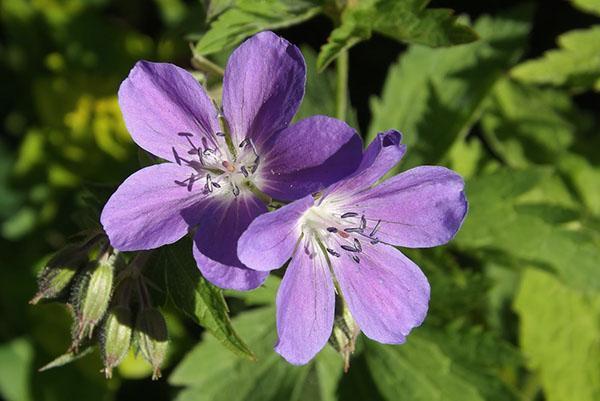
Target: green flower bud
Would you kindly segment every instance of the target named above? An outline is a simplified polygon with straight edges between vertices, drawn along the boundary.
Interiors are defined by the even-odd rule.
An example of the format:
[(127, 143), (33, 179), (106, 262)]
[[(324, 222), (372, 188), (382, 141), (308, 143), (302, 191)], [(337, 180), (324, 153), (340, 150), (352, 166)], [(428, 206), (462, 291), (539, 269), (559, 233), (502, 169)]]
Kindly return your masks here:
[(354, 352), (356, 340), (360, 332), (360, 328), (352, 316), (344, 300), (340, 297), (336, 295), (336, 307), (333, 330), (329, 342), (337, 352), (341, 354), (344, 360), (344, 371), (347, 372), (350, 365), (350, 355)]
[(105, 320), (103, 334), (101, 338), (101, 346), (104, 363), (106, 379), (112, 377), (112, 369), (120, 364), (127, 354), (131, 344), (133, 323), (131, 310), (128, 306), (117, 305), (110, 309)]
[(66, 293), (69, 285), (83, 262), (83, 258), (78, 245), (73, 244), (69, 244), (57, 252), (50, 260), (41, 272), (38, 278), (38, 292), (30, 302), (30, 304), (35, 304), (43, 299), (50, 300), (59, 298)]
[(153, 374), (152, 379), (156, 380), (161, 377), (160, 368), (165, 359), (168, 346), (168, 334), (165, 320), (161, 312), (156, 308), (152, 308), (142, 309), (137, 317), (136, 328), (136, 336), (139, 348), (143, 357), (153, 366)]
[(91, 272), (85, 275), (82, 279), (77, 289), (74, 303), (77, 322), (74, 335), (75, 339), (75, 346), (86, 335), (91, 338), (94, 328), (102, 319), (105, 314), (111, 299), (114, 277), (116, 255), (113, 254), (94, 265)]

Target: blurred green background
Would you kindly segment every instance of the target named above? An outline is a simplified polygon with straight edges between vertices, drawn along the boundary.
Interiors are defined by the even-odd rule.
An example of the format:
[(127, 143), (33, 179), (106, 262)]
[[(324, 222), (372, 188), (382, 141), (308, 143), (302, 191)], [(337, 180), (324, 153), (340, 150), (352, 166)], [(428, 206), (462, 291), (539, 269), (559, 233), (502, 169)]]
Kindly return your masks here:
[[(433, 0), (427, 8), (452, 8), (480, 37), (469, 44), (436, 43), (404, 30), (404, 10), (385, 18), (388, 0), (371, 0), (363, 14), (335, 14), (344, 7), (344, 1), (230, 0), (211, 2), (172, 0), (0, 0), (0, 319), (0, 398), (11, 401), (44, 400), (426, 400), (511, 400), (588, 401), (600, 400), (600, 19), (600, 2), (592, 0), (523, 2), (515, 1)], [(243, 38), (261, 29), (272, 29), (302, 48), (308, 67), (307, 95), (298, 116), (337, 113), (335, 62), (317, 74), (317, 55), (334, 27), (332, 20), (350, 28), (358, 44), (349, 50), (348, 119), (368, 142), (380, 129), (400, 129), (409, 148), (400, 170), (419, 164), (440, 164), (455, 169), (466, 178), (470, 211), (462, 231), (447, 247), (406, 253), (424, 269), (432, 284), (431, 311), (423, 327), (416, 330), (404, 346), (382, 346), (360, 336), (349, 373), (342, 373), (342, 360), (330, 346), (306, 367), (291, 367), (271, 350), (275, 337), (273, 301), (278, 279), (274, 276), (264, 288), (250, 294), (227, 294), (236, 329), (259, 358), (255, 363), (240, 359), (167, 302), (163, 306), (172, 342), (162, 381), (150, 381), (151, 368), (131, 354), (110, 381), (101, 374), (102, 363), (97, 351), (67, 366), (38, 373), (39, 368), (63, 353), (70, 344), (71, 317), (63, 304), (27, 305), (36, 291), (36, 272), (76, 231), (97, 226), (97, 216), (104, 199), (143, 162), (124, 127), (116, 97), (117, 88), (137, 59), (168, 61), (192, 70), (205, 56), (222, 67), (231, 49)], [(195, 72), (218, 95), (219, 76)], [(401, 1), (420, 18), (425, 1)]]

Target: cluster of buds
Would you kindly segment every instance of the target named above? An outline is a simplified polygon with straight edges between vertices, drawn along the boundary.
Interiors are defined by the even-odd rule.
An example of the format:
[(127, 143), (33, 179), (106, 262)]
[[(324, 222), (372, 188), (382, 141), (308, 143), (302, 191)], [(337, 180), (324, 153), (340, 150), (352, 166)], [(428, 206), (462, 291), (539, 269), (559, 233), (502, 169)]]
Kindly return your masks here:
[(113, 369), (120, 364), (132, 348), (153, 366), (153, 379), (160, 378), (160, 368), (164, 362), (168, 346), (168, 335), (166, 322), (160, 310), (153, 305), (148, 287), (151, 283), (143, 274), (143, 268), (148, 260), (149, 254), (125, 255), (112, 248), (103, 234), (98, 234), (81, 242), (67, 245), (52, 257), (40, 274), (38, 282), (38, 291), (30, 303), (35, 304), (41, 301), (56, 301), (65, 303), (73, 315), (72, 344), (67, 353), (71, 355), (80, 354), (80, 348), (93, 346), (95, 342), (99, 343), (104, 363), (103, 371), (107, 378), (111, 378)]

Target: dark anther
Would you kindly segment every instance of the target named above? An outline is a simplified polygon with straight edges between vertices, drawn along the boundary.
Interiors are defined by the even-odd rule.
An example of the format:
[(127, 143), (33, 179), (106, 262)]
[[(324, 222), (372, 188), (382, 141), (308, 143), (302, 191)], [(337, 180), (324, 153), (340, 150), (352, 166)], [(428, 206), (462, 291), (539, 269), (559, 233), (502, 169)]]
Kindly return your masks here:
[(204, 148), (204, 149), (208, 149), (209, 148), (207, 139), (205, 138), (207, 137), (202, 137), (201, 140), (202, 144)]
[(333, 233), (339, 232), (337, 231), (339, 230), (335, 227), (327, 227), (327, 231)]
[(362, 252), (362, 246), (359, 240), (355, 238), (354, 241), (354, 245), (355, 249), (359, 252)]
[(373, 237), (378, 230), (381, 222), (381, 220), (378, 220), (375, 226), (369, 235), (369, 237)]
[(178, 136), (185, 137), (191, 137), (195, 136), (191, 133), (187, 132), (181, 132), (177, 133)]
[(206, 148), (203, 152), (204, 155), (207, 156), (208, 156), (215, 153), (215, 151), (209, 148)]
[(327, 252), (333, 256), (338, 257), (340, 257), (340, 254), (334, 250), (330, 248), (326, 248)]
[(176, 147), (172, 147), (172, 150), (174, 158), (177, 164), (180, 165), (182, 160), (177, 153), (177, 152), (175, 148)]
[(359, 252), (359, 250), (354, 247), (346, 245), (341, 245), (341, 248), (349, 252)]
[(183, 187), (187, 187), (189, 185), (186, 182), (182, 181), (174, 180), (174, 182), (178, 185)]
[(247, 178), (249, 175), (247, 168), (245, 166), (241, 166), (240, 169), (240, 170), (244, 176), (245, 177)]
[(216, 182), (212, 182), (213, 187), (217, 188), (221, 188), (221, 185)]
[(363, 229), (359, 227), (355, 228), (348, 228), (344, 229), (345, 232), (350, 233), (363, 233)]
[(193, 186), (194, 180), (194, 175), (191, 175), (188, 182), (187, 189), (187, 190), (191, 192)]
[(191, 149), (186, 152), (190, 155), (198, 155), (199, 153), (199, 149)]
[(207, 173), (206, 178), (206, 182), (205, 187), (204, 187), (207, 192), (208, 190), (208, 193), (212, 193), (213, 187), (212, 179), (209, 173), (208, 175)]
[(239, 148), (243, 148), (249, 143), (249, 139), (247, 138), (246, 138), (242, 140), (239, 145)]
[(240, 190), (238, 186), (234, 184), (233, 185), (232, 191), (235, 197), (236, 197), (240, 194)]
[(347, 212), (341, 215), (342, 220), (343, 219), (346, 218), (357, 217), (358, 215), (358, 213), (352, 212)]
[(224, 132), (218, 131), (216, 132), (216, 136), (223, 137), (227, 136), (226, 135)]
[(379, 243), (381, 241), (377, 238), (374, 238), (369, 242), (373, 245), (375, 245)]
[(360, 263), (360, 258), (357, 256), (356, 255), (352, 255), (352, 259), (358, 264)]
[(360, 227), (363, 231), (366, 227), (366, 219), (364, 215), (362, 215), (361, 218), (360, 225)]

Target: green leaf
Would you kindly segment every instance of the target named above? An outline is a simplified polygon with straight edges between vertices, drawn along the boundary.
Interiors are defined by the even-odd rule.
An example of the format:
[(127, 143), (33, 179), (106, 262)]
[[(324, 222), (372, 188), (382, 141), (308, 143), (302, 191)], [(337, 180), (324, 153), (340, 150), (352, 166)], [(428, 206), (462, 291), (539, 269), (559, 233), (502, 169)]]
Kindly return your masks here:
[(393, 128), (401, 130), (404, 134), (403, 142), (410, 146), (404, 165), (439, 163), (447, 154), (455, 141), (465, 136), (479, 114), (481, 105), (505, 70), (517, 60), (522, 51), (530, 26), (526, 16), (529, 12), (518, 10), (509, 15), (492, 18), (483, 16), (476, 22), (475, 28), (482, 38), (475, 43), (443, 49), (433, 49), (414, 45), (390, 68), (382, 96), (371, 101), (372, 117), (368, 139), (372, 139), (379, 132)]
[(454, 331), (447, 332), (421, 328), (412, 333), (405, 344), (397, 346), (383, 345), (368, 341), (365, 352), (368, 364), (373, 378), (380, 392), (387, 401), (398, 401), (398, 395), (402, 394), (402, 401), (430, 401), (434, 400), (455, 401), (514, 400), (518, 399), (511, 389), (498, 378), (498, 372), (503, 365), (515, 363), (515, 352), (512, 348), (496, 339), (477, 331), (466, 332)]
[(587, 298), (577, 291), (566, 286), (548, 273), (533, 269), (527, 269), (523, 275), (521, 285), (514, 303), (514, 307), (520, 318), (519, 341), (531, 369), (539, 373), (546, 400), (551, 401), (576, 400), (581, 401), (591, 401), (600, 399), (600, 345), (598, 341), (600, 330), (600, 300), (597, 296), (592, 299)]
[(344, 10), (341, 17), (341, 25), (332, 31), (327, 43), (323, 46), (319, 55), (317, 66), (321, 70), (337, 57), (339, 53), (370, 37), (372, 33), (376, 32), (403, 42), (420, 44), (433, 47), (447, 46), (472, 42), (478, 38), (477, 34), (468, 26), (457, 21), (451, 9), (427, 9), (426, 7), (430, 0), (408, 0), (404, 1), (390, 0), (367, 0), (354, 3), (349, 3)]
[[(314, 50), (306, 45), (301, 48), (304, 57), (307, 69), (306, 86), (305, 95), (299, 110), (295, 116), (295, 121), (315, 115), (325, 115), (335, 117), (336, 113), (336, 79), (334, 71), (324, 71), (317, 74), (316, 61), (317, 57)], [(350, 126), (354, 127), (358, 127), (356, 112), (349, 106), (347, 112), (347, 121)]]
[(586, 208), (594, 214), (600, 215), (600, 167), (591, 165), (587, 160), (580, 156), (570, 153), (563, 156), (559, 162), (559, 169), (566, 174), (571, 183), (574, 190), (576, 191)]
[(234, 7), (229, 8), (218, 17), (210, 26), (208, 30), (197, 43), (194, 49), (195, 53), (205, 56), (233, 47), (248, 37), (263, 30), (278, 29), (298, 24), (313, 17), (321, 11), (321, 7), (310, 1), (302, 0), (298, 1), (286, 0), (237, 0)]
[(559, 48), (547, 51), (542, 57), (519, 64), (511, 71), (511, 75), (515, 78), (526, 82), (540, 84), (547, 84), (572, 88), (576, 90), (583, 90), (592, 89), (596, 91), (600, 91), (600, 52), (600, 24), (587, 29), (573, 30), (561, 35), (558, 39)]
[(0, 345), (0, 397), (9, 401), (26, 401), (32, 399), (30, 388), (31, 388), (30, 377), (31, 366), (33, 359), (33, 351), (30, 343), (25, 338), (17, 338), (8, 343), (4, 343)]
[(508, 79), (502, 79), (494, 88), (489, 102), (482, 116), (481, 123), (487, 142), (498, 156), (507, 164), (513, 167), (526, 167), (530, 162), (546, 164), (554, 163), (570, 146), (573, 142), (575, 133), (579, 130), (585, 120), (566, 93), (553, 89), (542, 89), (528, 85), (520, 84)]
[(76, 353), (73, 351), (69, 351), (62, 355), (56, 358), (39, 369), (38, 371), (41, 372), (51, 369), (69, 364), (75, 361), (80, 359), (94, 351), (93, 346), (89, 346), (83, 349)]
[(571, 0), (571, 2), (575, 7), (580, 9), (583, 11), (589, 12), (598, 15), (600, 15), (600, 0)]
[(201, 275), (191, 255), (192, 244), (186, 238), (176, 244), (164, 248), (162, 257), (164, 261), (167, 286), (169, 294), (175, 305), (195, 322), (209, 330), (222, 344), (238, 355), (253, 359), (254, 355), (234, 329), (229, 318), (229, 311), (221, 290), (207, 282)]
[(274, 307), (264, 307), (243, 313), (234, 319), (236, 326), (255, 351), (259, 359), (255, 363), (235, 357), (218, 346), (212, 338), (206, 338), (186, 356), (170, 377), (169, 382), (173, 385), (187, 386), (178, 396), (177, 401), (253, 401), (288, 400), (292, 401), (311, 400), (335, 400), (335, 387), (342, 370), (342, 359), (328, 346), (310, 363), (303, 366), (294, 366), (282, 359), (273, 349), (276, 340), (275, 311)]
[[(547, 208), (536, 213), (531, 211), (535, 206), (527, 195), (552, 178), (552, 170), (530, 169), (522, 171), (502, 169), (495, 173), (482, 175), (467, 182), (467, 197), (470, 207), (468, 216), (453, 242), (467, 250), (479, 252), (483, 250), (499, 251), (521, 261), (521, 265), (526, 264), (533, 264), (553, 271), (565, 282), (584, 291), (595, 292), (600, 291), (600, 277), (597, 273), (600, 250), (595, 243), (580, 232), (553, 224), (547, 215), (552, 209)], [(545, 195), (545, 204), (552, 204), (551, 197)], [(523, 204), (530, 207), (523, 208)]]

